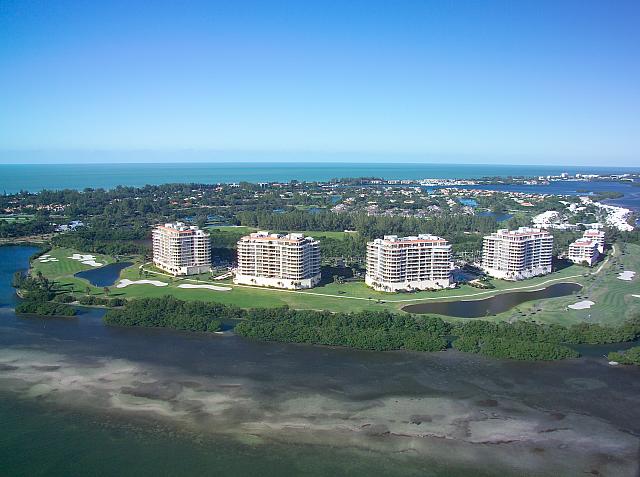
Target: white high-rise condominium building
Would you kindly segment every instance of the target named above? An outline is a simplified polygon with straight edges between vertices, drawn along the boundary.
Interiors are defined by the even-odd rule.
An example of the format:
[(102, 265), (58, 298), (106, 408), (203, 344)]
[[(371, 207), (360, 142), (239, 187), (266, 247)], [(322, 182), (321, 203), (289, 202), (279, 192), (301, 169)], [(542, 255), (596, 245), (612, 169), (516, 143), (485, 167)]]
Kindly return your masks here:
[(590, 239), (598, 243), (598, 250), (600, 254), (604, 253), (605, 239), (605, 232), (601, 230), (592, 229), (586, 230), (583, 234), (583, 238)]
[(505, 280), (519, 280), (550, 273), (552, 264), (553, 236), (544, 230), (534, 228), (522, 227), (516, 230), (502, 229), (483, 238), (483, 248), (482, 267), (488, 275)]
[(452, 259), (451, 246), (447, 240), (433, 235), (423, 234), (417, 236), (401, 237), (390, 235), (367, 243), (366, 284), (377, 290), (390, 292), (433, 289), (445, 288), (451, 286)]
[(209, 234), (194, 226), (188, 226), (181, 222), (177, 222), (156, 226), (153, 231), (153, 262), (155, 266), (175, 276), (180, 275), (189, 275), (207, 272), (211, 269), (211, 244)]
[(271, 234), (265, 231), (260, 231), (241, 238), (238, 242), (238, 264), (234, 280), (238, 284), (254, 285), (290, 289), (301, 289), (315, 287), (320, 281), (320, 251), (319, 242), (311, 237), (306, 237), (302, 234), (292, 233), (287, 235), (279, 234)]
[(586, 264), (590, 266), (594, 265), (598, 259), (599, 255), (600, 255), (599, 248), (600, 247), (598, 242), (588, 237), (583, 237), (570, 244), (569, 249), (568, 257), (572, 262), (580, 264)]

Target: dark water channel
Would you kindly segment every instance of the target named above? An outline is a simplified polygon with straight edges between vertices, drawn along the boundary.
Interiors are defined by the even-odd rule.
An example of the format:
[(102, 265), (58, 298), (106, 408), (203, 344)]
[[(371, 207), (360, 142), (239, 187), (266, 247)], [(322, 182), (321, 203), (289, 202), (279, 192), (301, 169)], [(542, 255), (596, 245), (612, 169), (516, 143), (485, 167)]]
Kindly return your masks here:
[(511, 292), (500, 294), (484, 299), (463, 301), (429, 302), (410, 305), (403, 307), (403, 311), (419, 314), (437, 314), (465, 318), (475, 318), (489, 316), (504, 312), (527, 301), (567, 296), (579, 291), (582, 287), (574, 283), (558, 283), (540, 290)]

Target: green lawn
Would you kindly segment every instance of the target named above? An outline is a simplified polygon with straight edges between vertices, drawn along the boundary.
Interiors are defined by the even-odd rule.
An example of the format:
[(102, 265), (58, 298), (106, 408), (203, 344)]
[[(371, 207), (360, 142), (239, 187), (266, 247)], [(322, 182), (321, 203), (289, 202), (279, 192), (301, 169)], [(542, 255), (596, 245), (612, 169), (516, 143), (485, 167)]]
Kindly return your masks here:
[[(589, 275), (594, 269), (572, 266), (545, 276), (519, 282), (493, 281), (496, 288), (492, 290), (482, 290), (465, 285), (458, 288), (438, 291), (401, 294), (391, 294), (375, 291), (365, 286), (364, 282), (331, 283), (304, 291), (288, 291), (235, 285), (229, 280), (218, 282), (210, 281), (206, 275), (187, 278), (173, 278), (157, 274), (140, 272), (141, 260), (121, 272), (121, 278), (127, 278), (131, 280), (150, 279), (166, 282), (168, 286), (158, 287), (148, 284), (130, 285), (124, 288), (111, 287), (111, 296), (133, 297), (158, 297), (170, 294), (182, 299), (212, 301), (244, 307), (264, 306), (269, 307), (288, 305), (293, 308), (339, 311), (356, 311), (366, 309), (386, 309), (398, 312), (404, 306), (422, 301), (467, 299), (481, 299), (516, 288), (538, 289), (552, 283), (570, 281), (582, 284), (585, 288), (576, 296), (540, 300), (524, 303), (504, 313), (487, 318), (493, 320), (526, 319), (567, 324), (585, 321), (594, 322), (618, 323), (640, 312), (640, 298), (634, 298), (632, 294), (640, 295), (639, 276), (628, 282), (616, 278), (620, 268), (640, 272), (640, 246), (626, 244), (617, 248), (617, 252), (597, 275)], [(49, 255), (59, 258), (61, 262), (43, 263), (34, 260), (33, 268), (52, 278), (70, 290), (84, 292), (89, 282), (73, 277), (74, 273), (91, 267), (66, 258), (76, 251), (65, 249), (54, 249)], [(230, 287), (231, 291), (220, 291), (205, 289), (179, 289), (178, 284), (203, 282)], [(570, 310), (566, 306), (582, 299), (590, 299), (596, 303), (590, 310)], [(111, 257), (98, 256), (98, 261), (105, 263), (114, 262)], [(91, 287), (92, 293), (103, 294), (102, 289)]]
[(209, 226), (206, 228), (213, 231), (226, 232), (236, 232), (249, 233), (257, 230), (256, 228), (243, 226)]
[(310, 236), (314, 238), (319, 238), (323, 237), (325, 238), (342, 239), (348, 236), (356, 236), (359, 234), (356, 232), (332, 231), (315, 231), (306, 230), (302, 231), (295, 231), (291, 233), (301, 233), (306, 236)]
[(22, 223), (27, 222), (33, 220), (35, 216), (31, 214), (0, 214), (0, 221), (4, 221), (10, 223), (15, 222)]
[[(270, 231), (276, 233), (301, 233), (307, 236), (311, 236), (315, 238), (325, 237), (328, 238), (342, 239), (349, 235), (357, 235), (357, 232), (331, 231), (313, 231), (305, 230), (303, 231)], [(227, 232), (248, 234), (259, 230), (259, 228), (243, 226), (209, 226), (207, 228), (214, 232), (226, 233)]]
[[(625, 281), (617, 278), (619, 271), (626, 270), (640, 272), (640, 246), (631, 244), (617, 245), (617, 254), (611, 257), (609, 262), (600, 273), (580, 281), (584, 286), (583, 290), (578, 295), (584, 298), (565, 297), (542, 301), (529, 306), (529, 310), (537, 308), (542, 310), (536, 314), (535, 318), (544, 321), (562, 323), (588, 322), (619, 323), (629, 318), (640, 315), (640, 299), (632, 295), (640, 295), (640, 275), (636, 275), (632, 281)], [(567, 306), (582, 299), (592, 300), (595, 304), (589, 309), (581, 310), (568, 309)]]
[[(47, 262), (43, 263), (36, 259), (32, 261), (31, 268), (34, 273), (41, 272), (46, 277), (53, 280), (65, 290), (80, 292), (84, 293), (88, 285), (91, 289), (93, 294), (103, 294), (102, 288), (97, 288), (90, 285), (88, 281), (73, 276), (78, 272), (95, 268), (89, 265), (83, 264), (79, 261), (68, 258), (75, 253), (88, 254), (90, 253), (64, 248), (55, 248), (47, 253), (52, 257), (58, 258), (58, 262)], [(94, 253), (97, 263), (107, 264), (115, 262), (115, 258), (108, 256)]]
[[(454, 300), (457, 295), (478, 294), (478, 298), (485, 298), (508, 288), (524, 286), (534, 288), (549, 280), (560, 281), (567, 277), (585, 272), (581, 267), (570, 267), (547, 277), (542, 277), (519, 283), (496, 281), (496, 289), (487, 291), (465, 286), (455, 289), (407, 294), (391, 294), (373, 291), (362, 282), (352, 282), (343, 284), (331, 283), (310, 290), (298, 291), (288, 291), (236, 285), (229, 280), (214, 282), (208, 280), (206, 275), (197, 277), (183, 278), (173, 278), (151, 273), (141, 276), (138, 267), (133, 266), (123, 271), (121, 277), (133, 280), (144, 278), (162, 281), (169, 284), (164, 287), (157, 287), (149, 284), (131, 285), (121, 289), (112, 288), (112, 296), (134, 297), (138, 296), (153, 297), (171, 294), (182, 299), (195, 299), (236, 305), (241, 307), (264, 306), (278, 306), (287, 305), (294, 308), (314, 309), (336, 311), (354, 311), (373, 308), (399, 311), (403, 306), (423, 300)], [(183, 283), (203, 283), (213, 283), (233, 289), (229, 291), (217, 291), (206, 289), (182, 289), (177, 286)]]
[[(37, 259), (33, 260), (31, 266), (33, 270), (42, 272), (46, 277), (56, 279), (64, 277), (71, 276), (77, 272), (94, 268), (92, 266), (83, 264), (79, 261), (68, 258), (75, 253), (90, 254), (87, 252), (83, 252), (65, 248), (55, 248), (46, 253), (52, 257), (56, 258), (60, 261), (42, 263)], [(113, 263), (115, 259), (108, 256), (97, 254), (91, 254), (95, 256), (98, 263), (106, 264)]]

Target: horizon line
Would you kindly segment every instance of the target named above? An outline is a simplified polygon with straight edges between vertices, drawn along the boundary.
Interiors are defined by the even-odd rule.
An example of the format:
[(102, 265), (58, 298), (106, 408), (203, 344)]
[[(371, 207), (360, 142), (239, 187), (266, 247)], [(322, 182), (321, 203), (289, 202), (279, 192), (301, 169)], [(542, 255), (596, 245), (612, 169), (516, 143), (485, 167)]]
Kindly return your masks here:
[(36, 165), (43, 166), (80, 165), (84, 166), (117, 164), (122, 165), (209, 165), (229, 165), (248, 164), (281, 165), (287, 165), (296, 164), (297, 166), (314, 165), (387, 165), (391, 166), (404, 165), (449, 166), (481, 166), (530, 167), (549, 167), (570, 169), (577, 168), (608, 169), (606, 170), (625, 169), (640, 170), (640, 166), (620, 165), (613, 165), (609, 166), (584, 164), (562, 165), (543, 163), (529, 163), (487, 162), (433, 162), (417, 161), (401, 162), (373, 161), (306, 161), (302, 162), (291, 160), (247, 160), (239, 159), (234, 161), (209, 161), (205, 160), (197, 161), (100, 161), (84, 162), (74, 161), (52, 162), (0, 162), (0, 166), (25, 166)]

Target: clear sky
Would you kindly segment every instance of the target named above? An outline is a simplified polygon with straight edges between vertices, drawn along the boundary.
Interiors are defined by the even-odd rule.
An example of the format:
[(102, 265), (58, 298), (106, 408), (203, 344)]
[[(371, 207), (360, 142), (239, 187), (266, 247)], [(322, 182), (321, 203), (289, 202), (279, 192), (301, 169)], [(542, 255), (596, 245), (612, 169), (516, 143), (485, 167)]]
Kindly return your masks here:
[(77, 157), (112, 157), (114, 151), (134, 162), (140, 149), (169, 161), (173, 151), (190, 150), (194, 157), (224, 160), (226, 153), (247, 158), (303, 157), (348, 160), (403, 158), (428, 161), (557, 163), (638, 166), (640, 155), (640, 1), (479, 1), (355, 1), (162, 1), (0, 0), (0, 161), (51, 161)]

